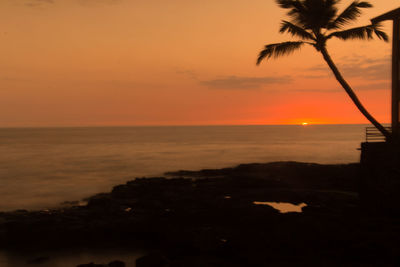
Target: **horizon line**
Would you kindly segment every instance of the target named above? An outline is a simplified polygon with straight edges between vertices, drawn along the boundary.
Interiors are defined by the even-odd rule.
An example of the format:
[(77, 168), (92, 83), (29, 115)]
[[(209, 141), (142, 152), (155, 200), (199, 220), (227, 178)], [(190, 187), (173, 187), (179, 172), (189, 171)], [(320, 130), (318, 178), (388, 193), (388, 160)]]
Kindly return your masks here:
[[(287, 123), (283, 124), (170, 124), (172, 125), (157, 124), (145, 125), (147, 124), (139, 125), (59, 125), (49, 126), (51, 125), (45, 126), (0, 126), (0, 129), (4, 129), (27, 128), (98, 128), (113, 127), (118, 128), (118, 127), (122, 128), (127, 127), (204, 127), (227, 126), (225, 127), (232, 126), (301, 126), (305, 127), (310, 126), (346, 125), (373, 125), (370, 123), (308, 123), (306, 126), (301, 123)], [(384, 125), (389, 123), (381, 123)]]

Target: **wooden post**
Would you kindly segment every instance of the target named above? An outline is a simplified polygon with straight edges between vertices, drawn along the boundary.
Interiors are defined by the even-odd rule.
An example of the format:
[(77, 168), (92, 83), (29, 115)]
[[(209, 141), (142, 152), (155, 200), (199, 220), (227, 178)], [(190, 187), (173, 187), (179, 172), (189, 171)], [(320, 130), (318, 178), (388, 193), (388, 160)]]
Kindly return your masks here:
[(397, 18), (393, 20), (393, 29), (392, 52), (392, 128), (393, 138), (397, 141), (399, 141), (399, 101), (400, 91), (399, 93), (400, 87), (400, 57), (399, 59), (400, 53), (400, 39), (399, 41), (400, 35), (400, 20)]
[(400, 98), (400, 8), (398, 8), (393, 10), (372, 19), (370, 20), (374, 24), (379, 23), (383, 21), (391, 20), (393, 21), (392, 54), (392, 104), (391, 113), (392, 119), (391, 123), (392, 129), (392, 138), (396, 143), (400, 143), (400, 124), (399, 120), (400, 114), (400, 104), (399, 106)]

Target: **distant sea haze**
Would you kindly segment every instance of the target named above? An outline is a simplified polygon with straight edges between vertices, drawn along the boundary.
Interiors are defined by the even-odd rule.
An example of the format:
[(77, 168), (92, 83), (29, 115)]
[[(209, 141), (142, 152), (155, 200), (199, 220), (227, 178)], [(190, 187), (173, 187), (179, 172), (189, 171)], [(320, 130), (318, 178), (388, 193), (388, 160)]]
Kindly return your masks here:
[(324, 163), (347, 163), (359, 161), (360, 153), (357, 149), (364, 139), (365, 125), (314, 125), (300, 126), (203, 126), (149, 127), (98, 127), (76, 128), (0, 128), (0, 211), (20, 209), (41, 209), (55, 207), (62, 202), (79, 200), (97, 193), (109, 191), (116, 185), (138, 177), (161, 175), (165, 172), (185, 169), (196, 170), (204, 168), (215, 168), (230, 167), (242, 163), (282, 161), (294, 161)]

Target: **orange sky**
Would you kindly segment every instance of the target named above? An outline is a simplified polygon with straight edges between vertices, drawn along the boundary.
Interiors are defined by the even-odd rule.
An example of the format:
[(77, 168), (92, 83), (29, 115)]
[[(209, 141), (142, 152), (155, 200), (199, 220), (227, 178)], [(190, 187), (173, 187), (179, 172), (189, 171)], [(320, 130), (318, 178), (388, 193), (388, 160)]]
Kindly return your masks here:
[[(285, 13), (271, 0), (190, 0), (8, 0), (1, 0), (0, 8), (0, 127), (27, 126), (143, 125), (265, 124), (309, 123), (367, 123), (330, 73), (321, 56), (313, 49), (307, 47), (289, 57), (262, 63), (258, 68), (255, 64), (257, 55), (264, 44), (290, 40), (290, 36), (278, 34), (279, 24)], [(380, 41), (361, 42), (357, 41), (342, 42), (333, 40), (327, 45), (332, 57), (371, 113), (382, 122), (390, 122), (390, 62), (391, 44)], [(369, 19), (399, 6), (399, 1), (393, 0), (371, 1), (375, 7), (366, 11), (357, 25), (368, 23)], [(392, 25), (386, 22), (385, 28), (390, 34)], [(350, 1), (342, 0), (346, 6)]]

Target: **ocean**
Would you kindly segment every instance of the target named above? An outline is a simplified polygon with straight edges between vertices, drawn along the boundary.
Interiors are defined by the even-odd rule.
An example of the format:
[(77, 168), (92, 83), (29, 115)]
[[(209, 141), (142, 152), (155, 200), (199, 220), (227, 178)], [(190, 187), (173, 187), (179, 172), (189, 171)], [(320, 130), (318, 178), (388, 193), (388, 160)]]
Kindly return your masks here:
[(114, 185), (124, 183), (137, 177), (162, 175), (168, 171), (230, 167), (243, 163), (283, 161), (295, 161), (333, 164), (358, 162), (360, 155), (359, 147), (365, 138), (365, 125), (283, 125), (279, 126), (201, 126), (147, 127), (92, 127), (58, 128), (0, 128), (0, 212), (19, 209), (42, 209), (56, 207), (65, 201), (78, 201), (97, 193), (110, 191)]

